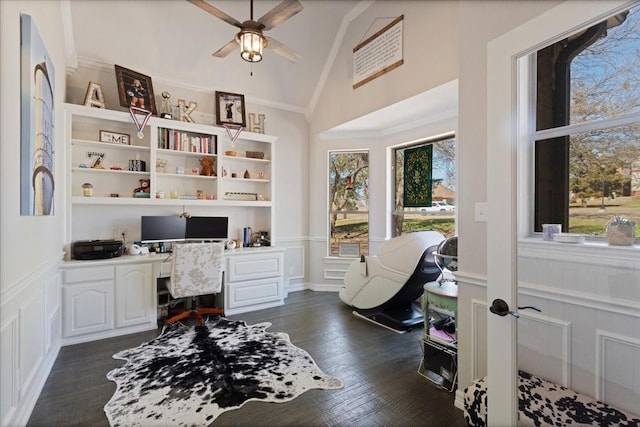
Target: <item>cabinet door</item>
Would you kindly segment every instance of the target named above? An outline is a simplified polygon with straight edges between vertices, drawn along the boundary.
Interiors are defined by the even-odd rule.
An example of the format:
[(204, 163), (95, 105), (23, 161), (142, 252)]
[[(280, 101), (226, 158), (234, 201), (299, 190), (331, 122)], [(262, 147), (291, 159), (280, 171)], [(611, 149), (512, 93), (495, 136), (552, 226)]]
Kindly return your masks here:
[(67, 285), (63, 286), (63, 300), (64, 318), (63, 333), (65, 337), (80, 335), (113, 329), (113, 317), (114, 283), (112, 279), (85, 283)]
[(116, 266), (115, 300), (116, 328), (136, 325), (145, 323), (153, 320), (154, 308), (151, 279), (152, 275), (152, 264), (136, 264), (134, 265), (128, 265)]

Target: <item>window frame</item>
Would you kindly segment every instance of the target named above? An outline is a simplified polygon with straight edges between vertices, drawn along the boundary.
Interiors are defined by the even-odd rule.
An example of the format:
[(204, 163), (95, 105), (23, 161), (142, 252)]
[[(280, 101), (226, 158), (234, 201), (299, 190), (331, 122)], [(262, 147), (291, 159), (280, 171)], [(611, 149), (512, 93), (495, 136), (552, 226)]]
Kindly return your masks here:
[[(522, 112), (519, 117), (520, 135), (524, 134), (528, 144), (526, 149), (518, 148), (519, 167), (527, 172), (526, 177), (519, 185), (520, 191), (525, 190), (530, 197), (522, 198), (520, 203), (528, 204), (527, 209), (522, 210), (531, 213), (519, 219), (519, 224), (526, 224), (519, 228), (520, 236), (539, 237), (542, 233), (542, 223), (547, 222), (539, 219), (539, 212), (546, 209), (547, 216), (550, 211), (549, 207), (539, 206), (536, 199), (538, 169), (535, 164), (536, 160), (536, 142), (558, 138), (568, 138), (576, 134), (598, 130), (605, 130), (621, 126), (640, 124), (640, 111), (624, 113), (613, 117), (607, 117), (589, 121), (546, 128), (541, 130), (537, 130), (537, 113), (540, 107), (537, 102), (538, 89), (537, 62), (537, 54), (542, 50), (558, 42), (568, 35), (564, 35), (533, 51), (519, 59), (518, 76), (518, 98), (517, 102)], [(566, 187), (564, 197), (566, 201), (566, 212), (562, 221), (550, 221), (563, 224), (563, 231), (568, 230), (570, 217), (569, 206), (569, 198), (571, 190), (568, 185), (569, 179), (569, 170), (567, 165), (566, 171)], [(611, 11), (606, 17), (602, 17), (588, 24), (582, 30), (588, 30), (604, 20), (634, 6), (628, 6)], [(604, 235), (587, 235), (587, 240), (595, 242), (603, 242), (607, 239)], [(570, 102), (571, 92), (571, 85), (568, 81), (567, 88), (567, 102)], [(570, 153), (567, 146), (566, 153), (566, 160), (568, 165)], [(571, 62), (566, 65), (570, 71)], [(571, 34), (576, 34), (577, 30)]]
[[(367, 182), (367, 194), (370, 181), (369, 177), (371, 170), (370, 171), (371, 164), (370, 160), (371, 156), (371, 150), (368, 148), (362, 148), (360, 149), (331, 149), (327, 151), (327, 196), (326, 200), (328, 213), (326, 222), (327, 228), (327, 245), (326, 249), (327, 257), (332, 258), (358, 258), (339, 254), (341, 253), (339, 249), (337, 254), (331, 254), (331, 248), (333, 237), (331, 231), (331, 217), (334, 213), (339, 214), (367, 214), (367, 247), (371, 246), (370, 222), (371, 218), (370, 211), (370, 198), (367, 199), (367, 210), (347, 210), (333, 211), (330, 198), (331, 190), (331, 155), (337, 153), (343, 154), (358, 153), (367, 153), (367, 167), (368, 171)], [(366, 254), (365, 254), (360, 250), (361, 255), (368, 255), (368, 250)]]
[[(396, 209), (396, 173), (397, 151), (418, 147), (429, 144), (433, 145), (448, 140), (453, 140), (455, 154), (454, 154), (456, 193), (454, 215), (454, 235), (457, 235), (457, 211), (458, 193), (457, 189), (458, 173), (458, 143), (456, 131), (449, 131), (407, 143), (397, 145), (389, 147), (390, 195), (390, 208), (387, 216), (388, 232), (390, 237), (395, 237), (394, 217), (399, 216), (403, 216), (408, 213), (403, 210), (401, 211)], [(430, 216), (429, 212), (418, 211), (416, 212), (408, 212), (413, 215)], [(408, 232), (403, 230), (402, 234)]]

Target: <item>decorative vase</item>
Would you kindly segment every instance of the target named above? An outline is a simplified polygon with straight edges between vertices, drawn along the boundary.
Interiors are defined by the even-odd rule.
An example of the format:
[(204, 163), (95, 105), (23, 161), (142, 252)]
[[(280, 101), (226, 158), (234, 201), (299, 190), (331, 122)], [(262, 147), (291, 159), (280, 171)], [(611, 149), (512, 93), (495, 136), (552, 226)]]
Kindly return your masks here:
[(611, 245), (630, 246), (634, 244), (635, 238), (635, 222), (632, 220), (618, 216), (616, 216), (608, 222), (606, 230), (607, 234), (607, 242)]

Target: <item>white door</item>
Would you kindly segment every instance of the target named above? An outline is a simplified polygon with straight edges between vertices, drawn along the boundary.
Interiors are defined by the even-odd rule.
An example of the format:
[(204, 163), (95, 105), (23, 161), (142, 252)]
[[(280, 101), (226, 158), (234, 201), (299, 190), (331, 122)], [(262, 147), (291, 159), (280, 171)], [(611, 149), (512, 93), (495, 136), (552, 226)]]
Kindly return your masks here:
[[(518, 225), (518, 218), (526, 218), (526, 212), (518, 211), (518, 179), (525, 178), (517, 159), (517, 150), (526, 130), (517, 125), (527, 121), (518, 117), (519, 111), (517, 103), (517, 59), (536, 50), (561, 35), (567, 35), (595, 17), (603, 16), (625, 2), (587, 2), (565, 2), (490, 42), (487, 51), (487, 91), (488, 95), (487, 112), (487, 199), (489, 207), (489, 220), (487, 226), (487, 246), (488, 254), (487, 277), (487, 299), (489, 306), (497, 299), (504, 300), (511, 310), (517, 310), (517, 275), (518, 255), (517, 251), (518, 231), (526, 228)], [(515, 426), (517, 422), (517, 319), (513, 315), (498, 316), (488, 311), (487, 317), (488, 426)]]

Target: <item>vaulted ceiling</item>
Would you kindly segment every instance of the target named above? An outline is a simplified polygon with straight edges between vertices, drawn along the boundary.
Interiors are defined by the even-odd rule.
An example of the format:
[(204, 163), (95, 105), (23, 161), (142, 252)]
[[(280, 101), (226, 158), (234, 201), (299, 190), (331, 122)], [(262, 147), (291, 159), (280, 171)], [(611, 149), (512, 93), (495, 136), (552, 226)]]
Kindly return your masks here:
[[(316, 99), (323, 86), (323, 70), (331, 66), (332, 50), (337, 48), (348, 23), (371, 3), (370, 1), (330, 0), (318, 1), (300, 0), (304, 10), (266, 33), (304, 56), (301, 60), (294, 64), (266, 49), (262, 62), (251, 64), (242, 60), (238, 50), (224, 58), (213, 57), (212, 53), (234, 38), (238, 29), (184, 0), (142, 0), (126, 1), (104, 0), (69, 0), (71, 36), (68, 40), (73, 66), (90, 64), (106, 66), (117, 64), (149, 76), (155, 81), (177, 83), (206, 91), (216, 90), (246, 94), (255, 100), (294, 111), (307, 113), (313, 110)], [(206, 0), (211, 4), (241, 22), (250, 18), (250, 0)], [(278, 4), (279, 0), (255, 0), (254, 5), (255, 21)]]

